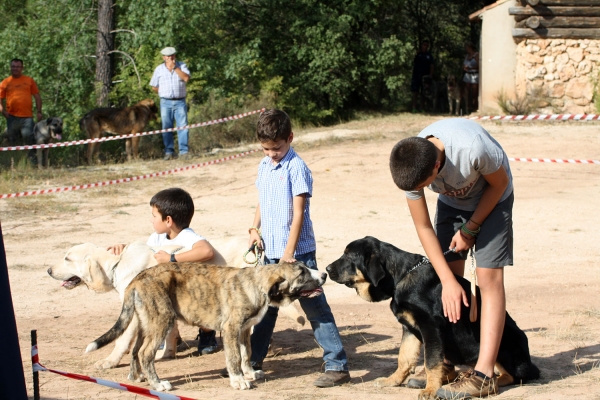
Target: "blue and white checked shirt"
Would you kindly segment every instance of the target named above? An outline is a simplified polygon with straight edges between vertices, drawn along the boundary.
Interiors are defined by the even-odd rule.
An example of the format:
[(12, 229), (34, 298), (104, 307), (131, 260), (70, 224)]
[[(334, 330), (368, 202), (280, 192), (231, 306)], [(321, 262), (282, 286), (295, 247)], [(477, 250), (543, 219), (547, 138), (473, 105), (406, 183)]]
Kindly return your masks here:
[(258, 174), (256, 185), (259, 191), (259, 200), (261, 219), (261, 231), (265, 247), (265, 255), (272, 259), (278, 259), (283, 256), (288, 239), (293, 218), (293, 197), (306, 193), (306, 199), (303, 223), (295, 254), (304, 254), (316, 250), (316, 245), (310, 213), (310, 198), (312, 194), (312, 176), (310, 170), (302, 159), (296, 154), (292, 147), (277, 165), (272, 165), (272, 159), (268, 156), (262, 159), (259, 165)]
[[(177, 99), (186, 97), (186, 84), (177, 74), (175, 70), (169, 71), (164, 62), (156, 68), (150, 81), (150, 86), (159, 88), (158, 93), (159, 97), (169, 99)], [(181, 71), (189, 75), (191, 73), (184, 62), (175, 61), (176, 65), (181, 69)]]

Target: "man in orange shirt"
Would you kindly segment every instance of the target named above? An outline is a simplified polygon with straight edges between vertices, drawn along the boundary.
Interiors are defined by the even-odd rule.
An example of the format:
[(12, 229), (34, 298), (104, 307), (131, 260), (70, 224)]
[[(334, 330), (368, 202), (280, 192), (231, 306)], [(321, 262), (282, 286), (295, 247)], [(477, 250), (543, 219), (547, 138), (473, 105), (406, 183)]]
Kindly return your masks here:
[(35, 99), (37, 112), (37, 121), (42, 120), (42, 102), (37, 85), (32, 78), (22, 74), (23, 70), (23, 61), (19, 59), (13, 59), (10, 64), (11, 70), (11, 76), (3, 80), (0, 84), (0, 111), (7, 120), (7, 135), (10, 145), (14, 145), (18, 134), (20, 133), (24, 140), (24, 144), (34, 144), (33, 132), (34, 124), (33, 120), (32, 95)]

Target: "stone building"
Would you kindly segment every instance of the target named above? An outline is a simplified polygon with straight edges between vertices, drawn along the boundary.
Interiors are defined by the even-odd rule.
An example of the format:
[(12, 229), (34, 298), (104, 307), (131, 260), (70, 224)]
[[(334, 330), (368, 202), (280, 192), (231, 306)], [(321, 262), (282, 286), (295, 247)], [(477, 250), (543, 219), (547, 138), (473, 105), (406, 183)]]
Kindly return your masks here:
[(482, 20), (482, 31), (480, 47), (480, 114), (501, 113), (497, 100), (498, 92), (503, 91), (508, 98), (526, 95), (537, 100), (539, 113), (595, 113), (594, 97), (600, 65), (600, 0), (501, 0), (470, 15), (471, 21)]

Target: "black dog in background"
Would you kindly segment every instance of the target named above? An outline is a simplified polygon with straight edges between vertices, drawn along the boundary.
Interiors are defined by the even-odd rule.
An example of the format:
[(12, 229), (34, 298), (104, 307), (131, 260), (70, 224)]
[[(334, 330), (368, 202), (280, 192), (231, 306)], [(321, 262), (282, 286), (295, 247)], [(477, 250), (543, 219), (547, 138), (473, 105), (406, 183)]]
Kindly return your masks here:
[[(480, 332), (480, 312), (476, 322), (469, 322), (469, 309), (463, 305), (461, 311), (462, 318), (456, 323), (451, 323), (443, 314), (441, 298), (442, 285), (430, 262), (421, 255), (409, 253), (372, 237), (366, 237), (349, 243), (342, 256), (325, 268), (331, 279), (356, 290), (358, 295), (369, 302), (378, 302), (392, 298), (391, 310), (402, 325), (403, 330), (398, 359), (398, 369), (389, 377), (378, 381), (385, 386), (399, 386), (416, 367), (421, 345), (424, 345), (427, 384), (420, 397), (434, 398), (437, 390), (442, 386), (444, 357), (454, 365), (475, 365), (479, 354)], [(539, 377), (540, 371), (531, 361), (527, 337), (507, 312), (503, 335), (495, 368), (500, 372), (498, 386), (523, 383)], [(466, 293), (470, 293), (470, 283), (466, 279), (456, 276)], [(477, 288), (477, 309), (481, 310), (479, 288)]]

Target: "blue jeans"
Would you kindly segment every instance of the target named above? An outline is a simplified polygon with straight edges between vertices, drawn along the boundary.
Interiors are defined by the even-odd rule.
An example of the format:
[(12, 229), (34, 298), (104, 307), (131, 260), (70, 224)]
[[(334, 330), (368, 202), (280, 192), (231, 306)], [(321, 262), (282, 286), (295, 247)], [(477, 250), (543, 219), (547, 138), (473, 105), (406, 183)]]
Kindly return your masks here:
[[(174, 120), (179, 127), (188, 125), (187, 116), (187, 105), (185, 99), (177, 100), (170, 100), (161, 98), (160, 103), (160, 107), (162, 124), (162, 128), (166, 129), (175, 127)], [(188, 129), (179, 130), (177, 134), (178, 136), (179, 154), (182, 155), (188, 153)], [(167, 132), (162, 134), (165, 148), (165, 154), (174, 154), (174, 132)]]
[[(299, 302), (311, 325), (317, 342), (323, 350), (323, 358), (325, 362), (325, 370), (344, 371), (348, 370), (346, 354), (343, 347), (339, 333), (324, 293), (319, 296), (312, 298), (300, 298)], [(251, 339), (252, 354), (251, 359), (252, 363), (262, 362), (266, 356), (278, 315), (278, 308), (269, 306), (264, 318), (255, 326)], [(296, 260), (304, 262), (308, 268), (317, 270), (316, 253), (315, 251), (295, 256)], [(265, 257), (265, 264), (277, 264), (280, 259), (269, 259)]]

